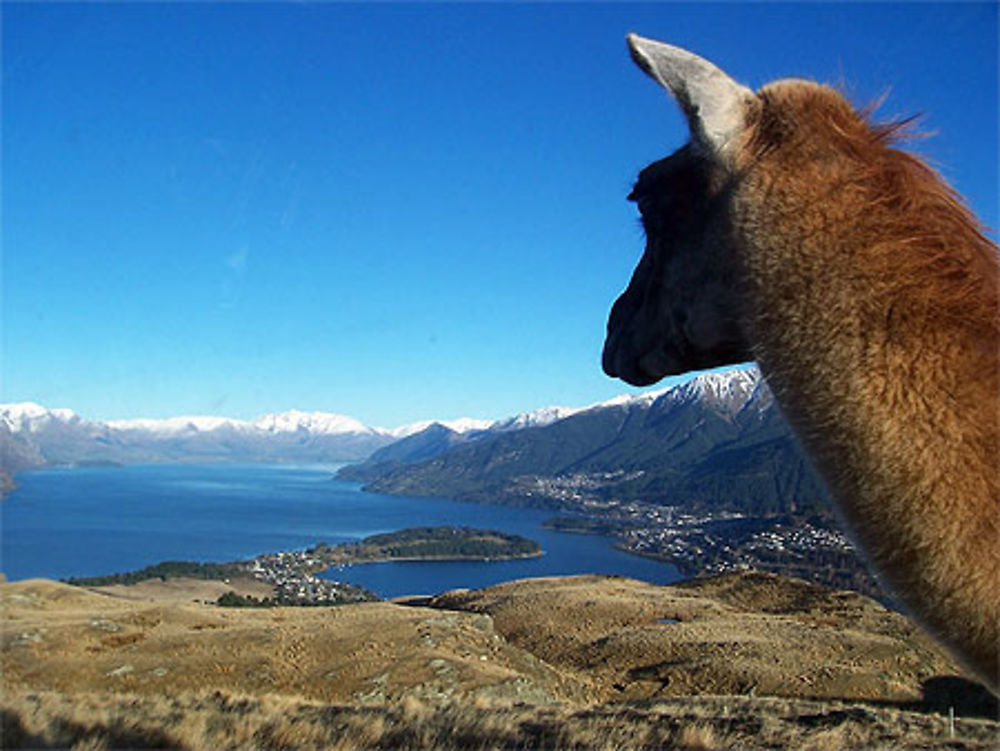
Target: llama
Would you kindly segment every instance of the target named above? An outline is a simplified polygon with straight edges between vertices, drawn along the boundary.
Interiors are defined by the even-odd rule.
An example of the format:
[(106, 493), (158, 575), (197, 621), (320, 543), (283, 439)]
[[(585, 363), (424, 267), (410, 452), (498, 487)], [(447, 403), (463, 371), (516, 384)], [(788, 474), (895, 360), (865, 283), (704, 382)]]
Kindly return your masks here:
[(635, 63), (676, 97), (689, 124), (691, 141), (670, 156), (643, 169), (629, 198), (637, 203), (646, 234), (646, 251), (610, 316), (603, 357), (606, 374), (645, 386), (667, 375), (756, 359), (780, 406), (831, 491), (841, 516), (879, 574), (918, 619), (993, 690), (998, 691), (1000, 628), (1000, 408), (997, 250), (955, 193), (922, 161), (891, 146), (902, 125), (873, 125), (833, 89), (810, 81), (787, 78), (751, 92), (702, 57), (672, 46), (630, 35), (629, 46)]

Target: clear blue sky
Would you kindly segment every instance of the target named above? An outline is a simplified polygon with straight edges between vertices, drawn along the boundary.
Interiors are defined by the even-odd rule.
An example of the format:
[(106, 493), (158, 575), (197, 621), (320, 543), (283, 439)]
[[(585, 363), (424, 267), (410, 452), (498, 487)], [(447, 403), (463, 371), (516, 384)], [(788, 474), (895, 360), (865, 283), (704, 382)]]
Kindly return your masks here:
[(997, 226), (997, 4), (547, 4), (3, 4), (3, 352), (1, 401), (32, 400), (99, 419), (210, 413), (244, 418), (292, 408), (334, 411), (385, 427), (431, 417), (498, 417), (550, 404), (584, 405), (631, 389), (602, 375), (599, 360), (608, 308), (627, 280), (644, 244), (634, 208), (624, 200), (638, 168), (682, 145), (687, 133), (673, 103), (630, 63), (623, 39), (630, 30), (691, 48), (754, 88), (776, 77), (803, 76), (841, 84), (857, 104), (889, 91), (884, 117), (924, 113), (923, 127), (939, 135), (914, 147), (933, 161), (988, 225)]

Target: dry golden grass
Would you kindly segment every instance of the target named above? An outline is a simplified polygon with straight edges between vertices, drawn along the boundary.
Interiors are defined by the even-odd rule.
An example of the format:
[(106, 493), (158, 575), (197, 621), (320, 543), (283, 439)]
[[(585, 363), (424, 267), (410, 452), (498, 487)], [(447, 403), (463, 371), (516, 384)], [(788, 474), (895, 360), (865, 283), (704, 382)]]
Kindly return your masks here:
[(666, 588), (610, 577), (573, 577), (510, 582), (483, 590), (442, 595), (431, 602), (437, 606), (488, 614), (503, 637), (548, 663), (589, 683), (600, 700), (640, 699), (697, 694), (739, 694), (906, 702), (921, 700), (926, 679), (939, 675), (961, 675), (960, 669), (909, 620), (860, 595), (767, 574), (743, 574), (699, 580)]
[(945, 710), (971, 690), (952, 664), (903, 618), (864, 598), (777, 578), (742, 576), (662, 588), (618, 578), (585, 577), (514, 582), (481, 591), (438, 597), (435, 608), (376, 603), (330, 608), (228, 610), (191, 602), (175, 592), (167, 600), (114, 597), (44, 581), (0, 584), (3, 748), (68, 748), (91, 751), (137, 748), (213, 749), (649, 749), (798, 748), (825, 751), (877, 748), (1000, 748), (1000, 723), (960, 712), (955, 739), (949, 737), (945, 716), (912, 710), (928, 686), (938, 685), (936, 708)]
[(732, 742), (724, 742), (719, 739), (713, 726), (705, 723), (696, 723), (684, 726), (676, 735), (674, 739), (674, 744), (677, 748), (695, 751), (713, 751), (728, 748)]
[(500, 637), (487, 616), (377, 603), (327, 608), (226, 609), (189, 602), (166, 603), (111, 597), (51, 582), (37, 580), (0, 585), (3, 633), (0, 637), (4, 688), (82, 693), (91, 691), (164, 694), (211, 689), (250, 694), (278, 693), (325, 701), (372, 703), (396, 700), (410, 694), (429, 700), (483, 696), (542, 702), (586, 698), (582, 690), (561, 674)]
[(965, 719), (958, 723), (955, 738), (949, 736), (945, 719), (939, 716), (890, 709), (790, 700), (779, 701), (741, 697), (702, 697), (584, 708), (567, 705), (534, 706), (522, 704), (493, 707), (460, 703), (426, 704), (414, 699), (370, 707), (316, 703), (274, 695), (250, 697), (215, 692), (168, 697), (124, 695), (34, 693), (3, 697), (4, 748), (72, 748), (80, 751), (161, 748), (250, 751), (330, 749), (620, 749), (668, 748), (702, 751), (729, 749), (800, 749), (818, 751), (849, 749), (995, 749), (1000, 738), (1000, 726), (994, 721)]
[(237, 578), (225, 581), (203, 580), (180, 577), (166, 580), (154, 579), (145, 581), (132, 585), (112, 585), (90, 588), (89, 591), (132, 600), (144, 600), (172, 604), (192, 602), (203, 602), (214, 603), (219, 597), (227, 592), (235, 592), (242, 596), (261, 599), (273, 596), (275, 589), (272, 585), (249, 578)]

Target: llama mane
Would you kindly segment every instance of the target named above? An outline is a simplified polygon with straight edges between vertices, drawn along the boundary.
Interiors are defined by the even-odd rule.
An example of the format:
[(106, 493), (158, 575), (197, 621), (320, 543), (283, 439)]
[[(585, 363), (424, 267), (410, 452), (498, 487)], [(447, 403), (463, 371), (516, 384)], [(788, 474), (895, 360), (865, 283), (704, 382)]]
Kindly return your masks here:
[(752, 137), (748, 145), (752, 165), (790, 139), (813, 139), (817, 132), (842, 155), (847, 155), (855, 167), (840, 186), (863, 188), (864, 202), (857, 207), (860, 246), (868, 248), (887, 294), (909, 302), (914, 309), (1000, 336), (1000, 289), (983, 281), (998, 278), (998, 248), (986, 235), (982, 225), (944, 178), (922, 159), (898, 148), (899, 143), (928, 136), (913, 129), (917, 115), (880, 123), (873, 118), (880, 100), (856, 112), (839, 93), (825, 86), (805, 86), (793, 95), (804, 100), (794, 111), (796, 120), (789, 120), (789, 108), (775, 105), (776, 96), (765, 88), (760, 95), (763, 107), (751, 116)]
[(899, 281), (898, 291), (923, 307), (982, 329), (989, 328), (996, 334), (1000, 325), (998, 313), (998, 288), (986, 280), (997, 279), (997, 247), (986, 237), (980, 224), (958, 195), (933, 168), (912, 155), (891, 147), (893, 131), (883, 128), (884, 135), (876, 130), (882, 158), (874, 164), (865, 179), (872, 192), (868, 209), (879, 218), (887, 252), (882, 255), (886, 274), (894, 273)]

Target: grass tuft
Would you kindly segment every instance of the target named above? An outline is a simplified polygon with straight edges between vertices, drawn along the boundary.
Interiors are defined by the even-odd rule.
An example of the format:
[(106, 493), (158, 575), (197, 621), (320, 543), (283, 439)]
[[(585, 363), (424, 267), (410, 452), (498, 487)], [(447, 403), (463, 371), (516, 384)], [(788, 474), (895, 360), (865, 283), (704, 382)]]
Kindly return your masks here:
[(713, 751), (722, 747), (713, 726), (705, 723), (697, 723), (684, 726), (676, 736), (675, 743), (679, 749), (687, 749), (691, 751)]

